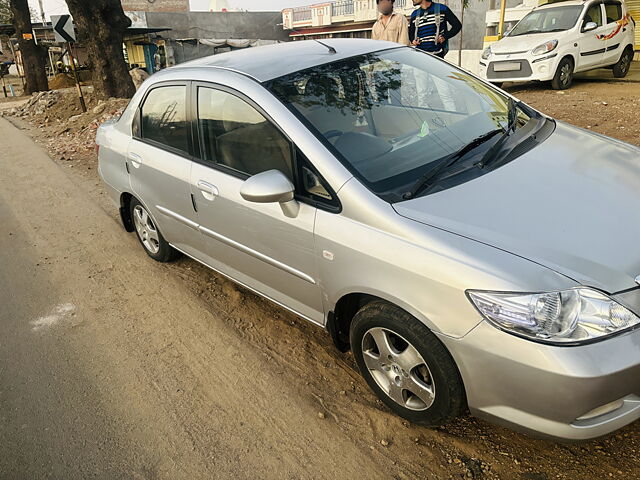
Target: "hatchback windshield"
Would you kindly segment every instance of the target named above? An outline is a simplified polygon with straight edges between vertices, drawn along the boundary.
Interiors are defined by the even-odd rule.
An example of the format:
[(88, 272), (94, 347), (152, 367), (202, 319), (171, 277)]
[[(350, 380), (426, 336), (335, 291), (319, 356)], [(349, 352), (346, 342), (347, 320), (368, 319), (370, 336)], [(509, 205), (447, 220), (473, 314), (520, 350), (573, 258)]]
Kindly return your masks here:
[(542, 9), (533, 11), (526, 15), (515, 27), (509, 35), (510, 37), (528, 34), (564, 31), (574, 27), (583, 8), (581, 5), (570, 5)]
[[(511, 116), (513, 129), (521, 128), (530, 118), (522, 109), (516, 109), (505, 95), (469, 74), (427, 54), (404, 47), (349, 58), (294, 73), (272, 81), (269, 87), (286, 105), (307, 123), (310, 129), (336, 153), (338, 158), (375, 193), (391, 202), (407, 197), (406, 193), (418, 179), (439, 167), (458, 152), (481, 154), (505, 132)], [(485, 172), (476, 171), (472, 177)], [(470, 179), (461, 177), (459, 183)]]

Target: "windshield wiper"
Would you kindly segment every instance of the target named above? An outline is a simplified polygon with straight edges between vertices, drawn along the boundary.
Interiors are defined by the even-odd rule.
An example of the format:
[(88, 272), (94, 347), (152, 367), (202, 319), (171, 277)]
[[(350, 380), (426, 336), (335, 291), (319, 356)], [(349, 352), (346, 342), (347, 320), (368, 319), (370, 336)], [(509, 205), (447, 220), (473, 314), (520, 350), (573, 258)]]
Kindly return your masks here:
[(520, 33), (512, 34), (508, 36), (518, 36), (530, 34), (544, 33), (543, 31), (539, 30), (529, 30), (531, 31), (527, 31)]
[(413, 198), (421, 191), (430, 186), (435, 179), (443, 172), (452, 166), (461, 159), (464, 155), (503, 131), (502, 129), (494, 129), (474, 139), (459, 150), (451, 155), (444, 158), (438, 166), (428, 171), (419, 179), (414, 184), (411, 189), (402, 196), (406, 200)]
[(516, 130), (517, 122), (517, 110), (519, 102), (515, 102), (512, 97), (509, 97), (508, 104), (508, 116), (507, 127), (504, 131), (501, 136), (492, 147), (488, 149), (480, 160), (475, 165), (482, 169), (486, 166), (493, 157), (495, 157), (498, 152), (508, 137)]

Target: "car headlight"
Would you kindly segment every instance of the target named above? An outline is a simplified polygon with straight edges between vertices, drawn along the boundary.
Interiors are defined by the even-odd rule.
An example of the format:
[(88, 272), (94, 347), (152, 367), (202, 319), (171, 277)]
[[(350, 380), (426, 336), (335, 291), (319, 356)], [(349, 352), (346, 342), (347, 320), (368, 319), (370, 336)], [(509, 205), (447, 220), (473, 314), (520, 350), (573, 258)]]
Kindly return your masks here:
[(640, 324), (640, 318), (628, 309), (604, 294), (589, 288), (581, 287), (562, 291), (543, 293), (501, 293), (478, 291), (468, 291), (468, 296), (477, 309), (490, 323), (499, 328), (531, 339), (551, 343), (571, 343), (587, 341), (612, 334)]
[(556, 48), (558, 44), (558, 40), (553, 40), (546, 42), (543, 44), (536, 47), (532, 50), (532, 54), (535, 55), (540, 55), (548, 53), (552, 51)]
[(483, 52), (481, 56), (482, 59), (486, 60), (491, 56), (492, 50), (491, 52), (491, 48), (489, 45)]

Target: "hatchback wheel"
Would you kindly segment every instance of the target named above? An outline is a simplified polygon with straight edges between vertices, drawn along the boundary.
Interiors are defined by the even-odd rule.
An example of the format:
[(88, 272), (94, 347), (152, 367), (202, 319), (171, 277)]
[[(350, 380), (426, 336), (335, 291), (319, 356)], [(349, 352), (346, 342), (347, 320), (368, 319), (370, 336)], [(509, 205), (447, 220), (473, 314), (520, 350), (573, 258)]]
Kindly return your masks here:
[(621, 56), (617, 63), (613, 67), (613, 74), (615, 78), (622, 78), (626, 76), (630, 68), (633, 57), (633, 51), (630, 49), (626, 49)]
[(559, 63), (554, 77), (551, 82), (552, 88), (556, 90), (561, 90), (566, 89), (570, 87), (573, 79), (573, 74), (574, 66), (573, 61), (570, 57), (565, 57)]
[(352, 348), (359, 370), (371, 388), (384, 403), (400, 416), (415, 423), (431, 427), (443, 425), (461, 413), (465, 407), (464, 387), (458, 370), (448, 351), (429, 329), (408, 313), (386, 302), (378, 301), (365, 305), (355, 316), (351, 325), (350, 334)]
[(130, 212), (138, 239), (149, 256), (155, 260), (162, 262), (167, 262), (172, 260), (178, 256), (178, 252), (168, 244), (146, 209), (136, 198), (131, 199)]

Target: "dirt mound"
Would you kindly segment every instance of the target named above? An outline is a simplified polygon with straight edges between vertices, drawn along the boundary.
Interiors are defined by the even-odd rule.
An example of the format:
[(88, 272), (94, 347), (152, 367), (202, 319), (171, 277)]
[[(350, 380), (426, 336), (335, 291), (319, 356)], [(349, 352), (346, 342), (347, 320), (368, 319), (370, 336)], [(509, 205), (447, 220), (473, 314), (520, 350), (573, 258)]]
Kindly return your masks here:
[(10, 114), (28, 119), (33, 125), (50, 132), (47, 141), (49, 150), (61, 160), (82, 160), (94, 151), (96, 130), (104, 122), (120, 115), (128, 103), (128, 99), (119, 99), (97, 100), (91, 88), (87, 87), (85, 95), (88, 112), (82, 113), (78, 97), (75, 88), (36, 93), (28, 102), (19, 108), (12, 110)]
[(55, 75), (52, 79), (49, 80), (49, 88), (53, 90), (57, 90), (65, 88), (74, 87), (75, 85), (75, 81), (72, 75), (63, 73)]

